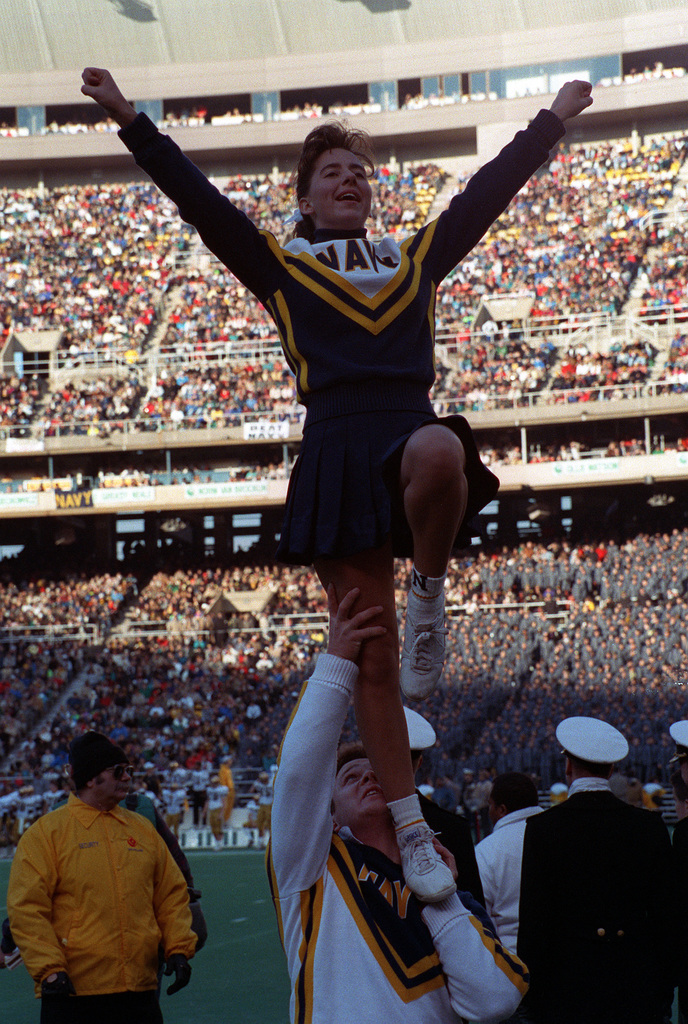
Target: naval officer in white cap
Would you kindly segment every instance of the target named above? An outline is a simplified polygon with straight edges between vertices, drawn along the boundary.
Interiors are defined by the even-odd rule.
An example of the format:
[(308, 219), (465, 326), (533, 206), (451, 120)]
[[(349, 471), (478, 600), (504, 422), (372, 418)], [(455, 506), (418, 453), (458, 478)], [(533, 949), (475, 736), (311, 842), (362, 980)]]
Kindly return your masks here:
[(518, 951), (531, 974), (531, 989), (523, 1004), (536, 1024), (662, 1024), (670, 1011), (676, 977), (675, 958), (677, 931), (675, 876), (669, 835), (660, 815), (627, 805), (612, 794), (608, 781), (614, 765), (629, 753), (625, 737), (608, 723), (590, 717), (573, 717), (560, 722), (555, 734), (563, 749), (569, 794), (567, 801), (527, 821), (522, 868)]
[(670, 734), (676, 745), (676, 751), (670, 762), (678, 765), (684, 782), (688, 785), (688, 720), (681, 720), (671, 724), (670, 729)]

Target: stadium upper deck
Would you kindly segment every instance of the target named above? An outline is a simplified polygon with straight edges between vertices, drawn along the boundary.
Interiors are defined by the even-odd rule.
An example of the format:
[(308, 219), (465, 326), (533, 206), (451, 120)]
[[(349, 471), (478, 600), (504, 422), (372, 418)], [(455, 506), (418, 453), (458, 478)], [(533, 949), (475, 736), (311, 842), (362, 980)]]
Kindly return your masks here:
[[(182, 129), (185, 146), (199, 163), (217, 173), (290, 167), (305, 127), (291, 117), (295, 108), (351, 107), (361, 110), (360, 124), (374, 135), (380, 159), (462, 159), (469, 167), (488, 158), (513, 127), (534, 114), (533, 96), (554, 93), (565, 78), (584, 77), (601, 86), (594, 108), (576, 130), (583, 138), (685, 126), (688, 76), (674, 77), (688, 62), (682, 45), (683, 10), (670, 0), (645, 0), (641, 14), (635, 0), (618, 0), (605, 6), (586, 0), (576, 5), (494, 0), (477, 11), (452, 0), (322, 0), (308, 8), (283, 0), (250, 5), (244, 0), (228, 4), (191, 5), (174, 0), (101, 0), (96, 26), (85, 17), (78, 0), (66, 0), (56, 18), (49, 0), (9, 0), (3, 11), (6, 24), (0, 44), (0, 122), (28, 134), (1, 142), (0, 161), (6, 182), (89, 180), (93, 173), (112, 176), (130, 164), (111, 132), (36, 135), (53, 122), (96, 122), (95, 106), (81, 103), (78, 74), (85, 63), (111, 66), (136, 105), (161, 122), (167, 114), (200, 108), (204, 125), (192, 133)], [(401, 108), (407, 96), (416, 94), (422, 102)], [(645, 78), (642, 70), (659, 68), (667, 73)], [(228, 57), (241, 39), (241, 58)], [(226, 126), (238, 110), (240, 123)]]

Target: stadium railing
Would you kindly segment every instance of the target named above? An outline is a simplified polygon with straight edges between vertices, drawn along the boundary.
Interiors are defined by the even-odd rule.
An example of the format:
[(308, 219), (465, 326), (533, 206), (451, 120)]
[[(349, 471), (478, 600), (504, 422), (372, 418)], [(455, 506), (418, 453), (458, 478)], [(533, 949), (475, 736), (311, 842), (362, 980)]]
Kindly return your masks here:
[(0, 628), (0, 644), (14, 644), (17, 640), (48, 641), (52, 642), (77, 640), (95, 645), (101, 642), (103, 627), (92, 623), (82, 623), (78, 624), (47, 624), (5, 625)]

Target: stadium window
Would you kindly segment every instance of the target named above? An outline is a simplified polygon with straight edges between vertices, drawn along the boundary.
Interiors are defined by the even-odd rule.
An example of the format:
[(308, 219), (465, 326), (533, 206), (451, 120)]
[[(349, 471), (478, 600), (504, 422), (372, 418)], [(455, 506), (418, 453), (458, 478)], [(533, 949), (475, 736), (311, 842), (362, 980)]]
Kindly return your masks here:
[(276, 91), (260, 92), (252, 93), (250, 97), (250, 109), (252, 117), (256, 121), (269, 121), (278, 120), (280, 113), (280, 94)]
[(507, 99), (519, 98), (547, 93), (548, 80), (546, 74), (535, 75), (537, 76), (525, 77), (519, 77), (505, 80), (505, 95)]
[(421, 95), (421, 78), (415, 78), (413, 79), (402, 79), (398, 81), (397, 88), (398, 104), (400, 108), (418, 101), (418, 99)]
[(469, 75), (469, 93), (472, 98), (477, 99), (485, 99), (487, 95), (487, 72), (474, 72)]
[(556, 94), (563, 85), (572, 78), (585, 81), (591, 81), (591, 73), (589, 69), (585, 68), (579, 68), (574, 71), (554, 74), (549, 76), (549, 92)]
[(240, 513), (232, 515), (232, 526), (235, 528), (242, 528), (251, 527), (258, 528), (261, 524), (261, 513)]
[(259, 534), (242, 534), (233, 536), (233, 553), (244, 552), (250, 550), (253, 545), (259, 542), (260, 538)]
[(20, 134), (39, 134), (44, 131), (46, 124), (46, 108), (43, 106), (21, 106), (17, 108), (17, 128)]
[(456, 101), (460, 100), (462, 91), (461, 78), (460, 74), (445, 74), (441, 80), (441, 91), (443, 95)]
[(538, 523), (529, 519), (518, 520), (516, 525), (519, 538), (530, 537), (539, 537), (542, 532)]
[(432, 76), (434, 77), (422, 78), (422, 94), (425, 99), (429, 100), (433, 97), (438, 97), (440, 94), (440, 80), (439, 76)]
[(16, 108), (12, 107), (0, 107), (0, 134), (4, 128), (8, 130), (12, 129), (16, 131), (17, 123), (17, 119)]
[(10, 559), (19, 556), (24, 549), (24, 545), (0, 545), (0, 562), (5, 559)]
[(163, 119), (163, 104), (162, 100), (156, 99), (150, 100), (137, 100), (135, 103), (135, 109), (139, 112), (145, 113), (153, 123), (160, 124)]
[(138, 534), (143, 535), (144, 529), (144, 517), (138, 517), (134, 518), (130, 517), (118, 516), (116, 522), (115, 530), (117, 534)]
[(280, 107), (282, 118), (286, 114), (292, 117), (305, 116), (310, 116), (319, 110), (325, 113), (330, 112), (331, 108), (350, 107), (364, 107), (369, 101), (369, 92), (367, 84), (355, 84), (327, 86), (283, 90), (280, 94)]
[(378, 105), (382, 111), (392, 111), (398, 109), (397, 94), (397, 83), (393, 80), (374, 82), (369, 84), (369, 103)]

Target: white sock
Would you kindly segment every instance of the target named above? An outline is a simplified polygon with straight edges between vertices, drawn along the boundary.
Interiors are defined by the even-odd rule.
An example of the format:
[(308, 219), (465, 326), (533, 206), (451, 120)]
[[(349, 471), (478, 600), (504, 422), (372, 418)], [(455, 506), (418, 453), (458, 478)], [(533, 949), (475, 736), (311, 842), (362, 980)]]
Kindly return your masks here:
[(407, 607), (411, 609), (412, 613), (417, 621), (430, 624), (444, 611), (444, 586), (446, 578), (446, 571), (442, 576), (437, 578), (425, 576), (419, 573), (414, 566), (412, 573), (412, 581), (409, 593)]
[(395, 829), (398, 835), (409, 829), (414, 828), (421, 824), (425, 825), (425, 821), (420, 806), (418, 795), (415, 793), (407, 797), (390, 802), (388, 805), (393, 818)]

